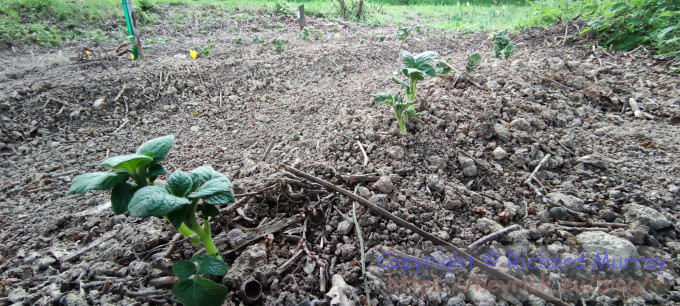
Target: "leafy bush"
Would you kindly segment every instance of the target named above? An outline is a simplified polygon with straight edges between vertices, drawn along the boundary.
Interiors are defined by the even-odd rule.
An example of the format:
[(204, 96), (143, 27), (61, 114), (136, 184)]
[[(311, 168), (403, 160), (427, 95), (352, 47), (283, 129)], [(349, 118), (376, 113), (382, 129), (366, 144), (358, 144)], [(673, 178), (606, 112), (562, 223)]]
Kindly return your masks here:
[(304, 40), (309, 40), (310, 34), (310, 32), (308, 28), (306, 27), (299, 32), (299, 36)]
[(154, 9), (155, 7), (155, 6), (152, 0), (140, 0), (139, 3), (140, 7), (142, 10), (143, 11), (150, 11)]
[(647, 46), (655, 49), (661, 57), (674, 57), (675, 72), (680, 72), (680, 1), (656, 0), (637, 0), (633, 1), (613, 0), (581, 0), (577, 1), (565, 0), (543, 0), (532, 3), (532, 12), (523, 23), (524, 26), (540, 25), (547, 25), (571, 19), (578, 18), (588, 20), (588, 26), (578, 34), (591, 32), (600, 38), (605, 47), (610, 47), (615, 50), (630, 50), (640, 46)]
[[(195, 256), (189, 261), (178, 261), (173, 266), (173, 271), (180, 280), (172, 290), (176, 298), (186, 305), (221, 305), (226, 298), (227, 288), (208, 279), (200, 277), (197, 273), (213, 275), (225, 275), (228, 268), (221, 258), (211, 236), (209, 219), (221, 214), (215, 206), (229, 204), (235, 201), (232, 191), (232, 184), (226, 177), (209, 166), (203, 166), (186, 173), (178, 169), (168, 176), (166, 186), (155, 185), (156, 178), (168, 173), (160, 163), (165, 159), (175, 139), (172, 135), (151, 139), (142, 144), (135, 153), (107, 158), (99, 165), (115, 170), (115, 172), (96, 172), (79, 175), (73, 179), (69, 194), (82, 194), (91, 190), (111, 190), (111, 201), (112, 209), (115, 214), (122, 214), (129, 211), (131, 215), (142, 217), (161, 217), (166, 219), (181, 233), (186, 237), (198, 236), (189, 239), (193, 243), (203, 242), (207, 254)], [(197, 214), (203, 221), (201, 225), (198, 221)]]

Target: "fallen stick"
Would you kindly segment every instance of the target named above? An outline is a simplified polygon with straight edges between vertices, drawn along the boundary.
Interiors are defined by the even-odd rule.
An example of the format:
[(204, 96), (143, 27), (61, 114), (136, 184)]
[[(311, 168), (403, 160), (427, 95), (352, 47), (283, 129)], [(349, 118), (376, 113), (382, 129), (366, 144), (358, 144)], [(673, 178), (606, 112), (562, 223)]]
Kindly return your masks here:
[(573, 227), (561, 226), (555, 228), (556, 230), (575, 231), (598, 231), (607, 232), (611, 229), (606, 228), (592, 227)]
[(530, 182), (536, 175), (541, 168), (547, 161), (551, 156), (551, 154), (547, 154), (540, 162), (531, 174), (525, 181), (525, 184), (529, 184)]
[(375, 182), (379, 180), (381, 176), (363, 175), (345, 175), (341, 177), (348, 183), (369, 182)]
[[(401, 226), (414, 232), (438, 245), (440, 245), (452, 252), (456, 252), (461, 257), (471, 258), (471, 264), (486, 272), (491, 275), (506, 281), (521, 283), (522, 281), (511, 275), (494, 268), (473, 257), (463, 250), (441, 239), (436, 237), (420, 228), (392, 214), (386, 210), (353, 193), (350, 191), (335, 185), (331, 183), (286, 165), (281, 165), (284, 169), (298, 176), (315, 182), (322, 185), (330, 190), (335, 191), (355, 201), (376, 213), (392, 221)], [(556, 305), (562, 305), (567, 306), (570, 305), (553, 296), (541, 291), (536, 292), (529, 292), (536, 296)]]
[(626, 228), (630, 226), (627, 224), (619, 223), (597, 222), (582, 222), (562, 221), (558, 221), (558, 224), (561, 225), (575, 227), (591, 227), (614, 228)]
[(520, 225), (515, 225), (508, 227), (495, 232), (483, 237), (471, 244), (467, 249), (471, 252), (483, 244), (492, 240), (494, 240), (504, 236), (512, 232), (520, 229)]
[(561, 207), (567, 210), (571, 214), (581, 221), (585, 221), (586, 220), (580, 213), (568, 208), (561, 204), (555, 201), (549, 199), (541, 192), (542, 191), (530, 182), (535, 179), (536, 179), (536, 175), (545, 162), (551, 157), (551, 154), (547, 154), (541, 161), (537, 166), (529, 177), (523, 182), (530, 187), (541, 197), (543, 201), (553, 206)]
[(366, 152), (363, 146), (360, 141), (357, 141), (357, 143), (362, 154), (364, 158), (363, 166), (365, 167), (368, 164), (369, 160)]

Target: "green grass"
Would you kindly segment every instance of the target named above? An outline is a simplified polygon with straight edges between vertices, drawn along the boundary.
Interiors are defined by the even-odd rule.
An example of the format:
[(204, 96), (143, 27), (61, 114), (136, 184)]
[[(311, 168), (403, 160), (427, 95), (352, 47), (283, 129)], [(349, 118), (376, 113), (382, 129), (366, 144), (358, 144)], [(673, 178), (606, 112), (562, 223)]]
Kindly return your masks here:
[[(90, 41), (94, 42), (117, 41), (126, 36), (127, 31), (123, 15), (122, 6), (119, 0), (1, 0), (0, 5), (0, 37), (32, 42), (40, 45), (52, 47), (60, 46), (66, 41)], [(501, 0), (496, 3), (492, 0), (467, 1), (439, 0), (365, 0), (364, 18), (357, 20), (353, 16), (356, 9), (350, 0), (345, 0), (348, 5), (348, 19), (370, 25), (381, 26), (393, 25), (414, 27), (417, 32), (429, 33), (432, 29), (497, 30), (505, 28), (516, 27), (529, 10), (524, 0)], [(252, 0), (244, 4), (242, 0), (134, 0), (135, 11), (142, 31), (162, 21), (167, 9), (175, 29), (182, 31), (195, 18), (197, 22), (228, 18), (247, 20), (260, 13), (274, 14), (277, 2), (270, 0)], [(300, 4), (304, 4), (307, 15), (335, 20), (344, 19), (336, 0), (300, 0), (280, 3), (285, 14), (293, 14)], [(178, 6), (203, 8), (204, 10), (184, 10)], [(199, 33), (207, 33), (210, 29), (202, 27), (194, 30)], [(224, 17), (228, 14), (235, 14), (234, 16)], [(281, 26), (272, 20), (275, 26)]]

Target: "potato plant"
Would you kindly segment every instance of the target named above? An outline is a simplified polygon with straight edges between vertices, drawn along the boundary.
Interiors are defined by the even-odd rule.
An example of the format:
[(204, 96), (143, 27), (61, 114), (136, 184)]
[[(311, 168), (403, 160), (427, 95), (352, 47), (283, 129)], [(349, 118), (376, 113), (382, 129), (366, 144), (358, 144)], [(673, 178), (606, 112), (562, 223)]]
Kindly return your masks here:
[(510, 40), (508, 36), (508, 29), (506, 29), (490, 35), (494, 42), (494, 47), (495, 57), (499, 59), (502, 55), (506, 60), (513, 55), (514, 51), (514, 45)]
[(416, 103), (404, 103), (402, 97), (398, 94), (380, 93), (382, 94), (375, 94), (373, 95), (376, 102), (391, 105), (395, 113), (396, 117), (401, 133), (407, 133), (405, 126), (404, 120), (404, 116), (407, 116), (410, 121), (416, 114), (416, 113), (413, 107)]
[(475, 71), (476, 69), (476, 63), (480, 61), (481, 59), (481, 55), (477, 53), (469, 55), (466, 56), (467, 62), (465, 68), (465, 69), (467, 73), (471, 73)]
[(393, 106), (399, 127), (402, 133), (406, 133), (403, 116), (406, 114), (410, 121), (416, 114), (414, 107), (417, 104), (416, 99), (416, 91), (418, 81), (424, 80), (426, 75), (434, 77), (439, 73), (445, 73), (449, 66), (438, 62), (436, 70), (430, 63), (437, 56), (437, 52), (427, 51), (413, 56), (409, 51), (402, 51), (401, 55), (403, 60), (402, 67), (402, 74), (408, 78), (407, 82), (395, 76), (392, 78), (394, 82), (403, 86), (405, 90), (407, 100), (404, 102), (399, 94), (395, 95), (387, 93), (374, 94), (375, 102), (389, 104)]
[(228, 268), (221, 258), (211, 236), (210, 219), (220, 214), (217, 205), (226, 205), (235, 201), (230, 180), (209, 166), (199, 167), (187, 173), (178, 169), (168, 176), (165, 186), (156, 185), (156, 179), (167, 172), (160, 163), (165, 159), (175, 139), (171, 134), (150, 140), (142, 144), (135, 153), (107, 158), (99, 165), (116, 171), (112, 172), (96, 172), (83, 174), (74, 178), (68, 194), (82, 194), (91, 190), (111, 190), (110, 198), (114, 215), (129, 212), (132, 216), (164, 218), (193, 243), (197, 244), (202, 242), (205, 247), (207, 254), (195, 256), (189, 261), (178, 261), (173, 266), (173, 271), (179, 280), (172, 290), (175, 297), (185, 305), (220, 305), (226, 298), (228, 292), (227, 288), (206, 278), (202, 278), (197, 274), (225, 275)]

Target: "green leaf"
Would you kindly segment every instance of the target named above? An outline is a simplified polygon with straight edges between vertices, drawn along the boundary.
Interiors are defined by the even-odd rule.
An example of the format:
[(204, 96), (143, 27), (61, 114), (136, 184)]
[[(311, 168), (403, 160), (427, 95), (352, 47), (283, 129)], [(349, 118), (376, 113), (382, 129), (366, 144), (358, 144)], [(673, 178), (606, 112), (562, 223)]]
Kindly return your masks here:
[(117, 156), (109, 158), (101, 162), (100, 166), (108, 167), (116, 170), (131, 173), (135, 173), (139, 171), (138, 169), (145, 167), (148, 164), (153, 161), (153, 158), (145, 155), (139, 154), (128, 154), (126, 155)]
[(148, 176), (154, 178), (154, 179), (159, 176), (167, 174), (167, 171), (162, 165), (158, 164), (153, 164), (149, 166), (148, 172)]
[(215, 205), (223, 205), (233, 203), (235, 202), (235, 198), (231, 192), (223, 192), (210, 196), (204, 197), (203, 200), (206, 204)]
[(194, 255), (190, 260), (198, 263), (198, 272), (202, 274), (206, 274), (210, 275), (221, 276), (226, 275), (228, 269), (226, 263), (222, 259), (206, 254), (202, 254), (198, 255)]
[(175, 139), (175, 135), (168, 135), (149, 140), (142, 144), (138, 149), (136, 153), (141, 154), (153, 153), (153, 162), (158, 163), (165, 159)]
[[(213, 205), (218, 205), (220, 204), (215, 204), (207, 203), (205, 204), (200, 206), (201, 215), (205, 218), (210, 217), (214, 217), (220, 215), (220, 211)], [(219, 195), (209, 197), (211, 198), (219, 196)], [(204, 201), (205, 203), (205, 198)]]
[(394, 82), (398, 84), (403, 86), (404, 87), (408, 90), (410, 89), (410, 85), (404, 81), (394, 76), (392, 78)]
[(214, 178), (206, 182), (202, 185), (193, 193), (187, 196), (187, 198), (192, 199), (201, 198), (214, 195), (220, 193), (227, 192), (231, 192), (232, 184), (226, 177), (217, 177), (219, 178)]
[(124, 182), (113, 187), (110, 198), (112, 206), (112, 209), (116, 215), (122, 214), (128, 211), (128, 206), (130, 201), (138, 189), (139, 186)]
[(413, 56), (410, 52), (404, 50), (404, 51), (401, 52), (402, 57), (404, 62), (404, 66), (407, 67), (414, 67), (416, 64), (416, 62)]
[(172, 267), (173, 274), (181, 281), (187, 280), (190, 277), (195, 274), (196, 270), (196, 265), (191, 261), (185, 260), (181, 260), (174, 263)]
[(90, 190), (107, 190), (126, 180), (130, 176), (126, 173), (122, 172), (96, 172), (92, 173), (88, 173), (77, 176), (73, 179), (71, 186), (67, 194), (82, 194)]
[(421, 65), (420, 70), (424, 73), (422, 74), (426, 74), (432, 77), (435, 77), (436, 75), (436, 71), (432, 66), (428, 64)]
[(380, 93), (378, 94), (373, 94), (376, 104), (377, 103), (393, 104), (393, 99), (394, 101), (393, 95), (388, 93)]
[(166, 188), (170, 193), (176, 196), (181, 197), (185, 197), (191, 191), (193, 184), (192, 179), (190, 175), (180, 170), (177, 170), (171, 174), (168, 178)]
[(410, 78), (415, 78), (419, 80), (424, 80), (423, 71), (413, 68), (403, 68), (402, 71), (404, 75)]
[(179, 228), (189, 215), (190, 211), (190, 206), (189, 205), (185, 205), (185, 206), (175, 210), (167, 214), (166, 216), (168, 220), (176, 229)]
[(198, 182), (199, 185), (204, 183), (212, 179), (221, 177), (225, 177), (224, 175), (216, 171), (210, 166), (201, 166), (189, 172), (194, 183)]
[(128, 208), (131, 214), (139, 217), (153, 216), (162, 217), (181, 207), (190, 203), (190, 201), (186, 198), (174, 196), (168, 192), (165, 188), (158, 186), (147, 186), (138, 190), (130, 201)]
[(179, 282), (173, 287), (172, 291), (175, 298), (185, 306), (197, 306), (218, 305), (222, 305), (224, 302), (228, 293), (228, 289), (224, 286), (213, 282), (197, 275), (194, 279), (187, 279)]
[(428, 63), (432, 60), (437, 56), (437, 53), (432, 51), (426, 51), (415, 56), (415, 64), (413, 68), (417, 68), (423, 65)]
[(470, 60), (474, 62), (477, 62), (481, 60), (481, 55), (477, 53), (470, 55)]

